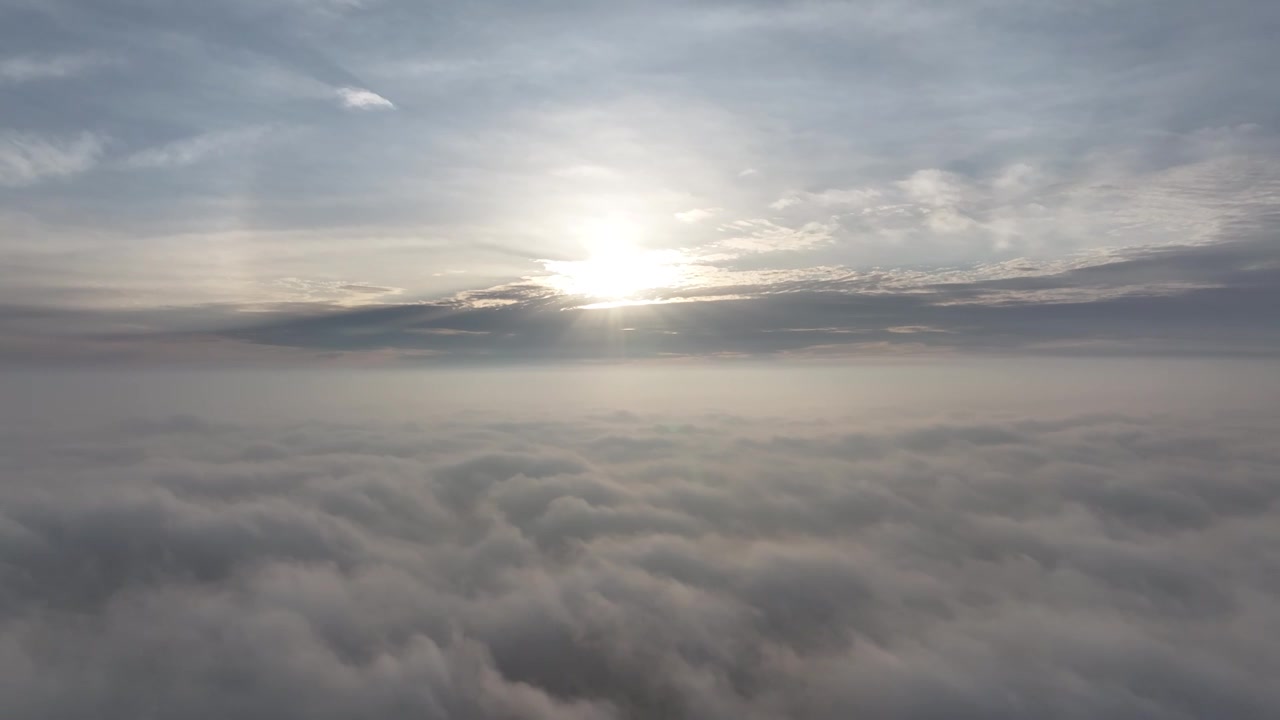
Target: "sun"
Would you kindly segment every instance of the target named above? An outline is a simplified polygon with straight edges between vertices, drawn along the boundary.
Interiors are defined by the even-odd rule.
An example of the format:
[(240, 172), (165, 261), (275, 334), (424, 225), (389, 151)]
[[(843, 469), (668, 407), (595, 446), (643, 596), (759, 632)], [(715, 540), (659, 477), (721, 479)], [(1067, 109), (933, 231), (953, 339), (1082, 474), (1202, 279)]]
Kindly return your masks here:
[(554, 274), (547, 280), (551, 285), (563, 293), (603, 299), (622, 300), (633, 298), (647, 290), (672, 286), (680, 277), (679, 253), (675, 251), (643, 249), (637, 242), (638, 226), (623, 220), (611, 218), (585, 224), (583, 243), (587, 251), (587, 259), (567, 261), (543, 261), (545, 268)]
[(616, 243), (612, 246), (597, 248), (586, 260), (548, 263), (548, 269), (558, 274), (562, 291), (573, 294), (597, 298), (625, 299), (633, 297), (643, 291), (663, 286), (673, 280), (675, 275), (674, 269), (659, 252), (642, 250), (630, 245)]

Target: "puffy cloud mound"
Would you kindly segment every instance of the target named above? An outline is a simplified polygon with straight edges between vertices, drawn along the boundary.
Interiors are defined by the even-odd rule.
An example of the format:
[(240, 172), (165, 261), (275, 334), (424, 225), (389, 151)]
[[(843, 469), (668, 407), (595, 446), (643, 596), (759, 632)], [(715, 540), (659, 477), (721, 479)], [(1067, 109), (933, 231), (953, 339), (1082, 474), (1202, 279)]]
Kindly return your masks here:
[(0, 716), (7, 718), (849, 718), (1270, 718), (1280, 709), (1272, 671), (1280, 665), (1279, 457), (1274, 419), (1234, 414), (1200, 420), (1106, 416), (824, 423), (700, 416), (676, 422), (620, 413), (557, 421), (465, 420), (403, 425), (372, 423), (226, 424), (192, 416), (130, 422), (55, 438), (7, 430), (0, 464)]

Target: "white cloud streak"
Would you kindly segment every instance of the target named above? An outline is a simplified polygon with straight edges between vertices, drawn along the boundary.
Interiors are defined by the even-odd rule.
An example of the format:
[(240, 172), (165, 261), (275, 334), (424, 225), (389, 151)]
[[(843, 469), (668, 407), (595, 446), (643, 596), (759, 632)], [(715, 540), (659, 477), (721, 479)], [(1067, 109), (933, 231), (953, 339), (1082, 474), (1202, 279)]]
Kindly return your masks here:
[(74, 136), (48, 137), (34, 134), (0, 130), (0, 186), (18, 187), (33, 185), (45, 180), (71, 177), (85, 172), (96, 165), (104, 149), (104, 142), (99, 136), (86, 132)]
[(82, 74), (110, 62), (104, 58), (93, 55), (30, 55), (6, 58), (0, 61), (0, 84), (9, 83), (15, 84), (47, 79), (63, 78)]
[(232, 130), (206, 133), (182, 139), (140, 151), (127, 158), (124, 163), (131, 168), (146, 169), (173, 168), (189, 166), (209, 158), (253, 144), (267, 135), (269, 128), (263, 127), (251, 127)]
[(674, 214), (675, 219), (683, 223), (694, 224), (710, 218), (722, 212), (721, 208), (712, 207), (710, 208), (694, 208), (689, 210), (678, 212)]

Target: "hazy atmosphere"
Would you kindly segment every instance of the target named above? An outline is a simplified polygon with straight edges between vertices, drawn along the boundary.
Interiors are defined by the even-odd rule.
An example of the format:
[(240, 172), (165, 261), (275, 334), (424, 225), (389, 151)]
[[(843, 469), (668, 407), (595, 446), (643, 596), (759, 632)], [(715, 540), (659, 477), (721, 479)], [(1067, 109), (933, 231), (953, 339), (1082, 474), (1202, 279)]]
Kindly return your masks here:
[(0, 360), (16, 364), (253, 363), (424, 364), (664, 357), (790, 357), (973, 353), (1217, 355), (1276, 355), (1279, 284), (1274, 224), (1280, 211), (1280, 54), (1273, 48), (1280, 7), (1268, 0), (1109, 2), (630, 2), (409, 2), (401, 0), (217, 0), (213, 2), (5, 0), (0, 65), (0, 224), (5, 262), (0, 270)]
[(7, 720), (432, 718), (485, 719), (1272, 719), (1280, 713), (1280, 234), (1280, 4), (1266, 0), (553, 1), (265, 0), (0, 0), (0, 716)]

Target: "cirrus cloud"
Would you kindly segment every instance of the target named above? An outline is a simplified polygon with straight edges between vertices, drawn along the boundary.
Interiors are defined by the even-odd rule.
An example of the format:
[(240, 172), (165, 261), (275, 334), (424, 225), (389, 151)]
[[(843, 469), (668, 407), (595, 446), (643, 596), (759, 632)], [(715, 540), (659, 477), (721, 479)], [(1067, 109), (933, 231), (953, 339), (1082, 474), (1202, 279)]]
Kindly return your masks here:
[(85, 172), (96, 165), (104, 149), (104, 139), (94, 134), (86, 132), (70, 136), (46, 136), (35, 134), (0, 130), (0, 186), (19, 187), (34, 185), (46, 180), (72, 177)]

